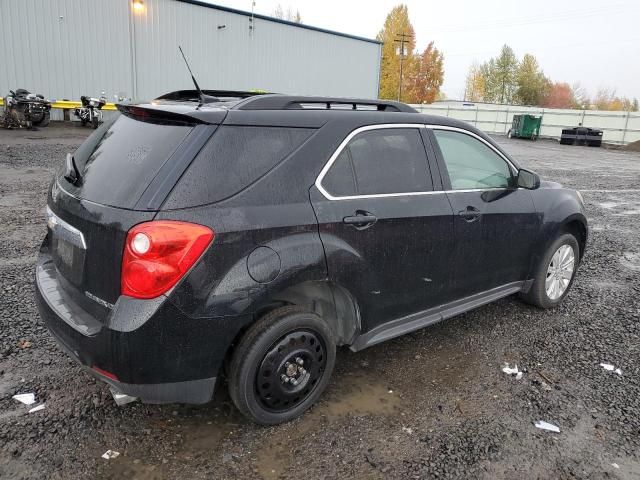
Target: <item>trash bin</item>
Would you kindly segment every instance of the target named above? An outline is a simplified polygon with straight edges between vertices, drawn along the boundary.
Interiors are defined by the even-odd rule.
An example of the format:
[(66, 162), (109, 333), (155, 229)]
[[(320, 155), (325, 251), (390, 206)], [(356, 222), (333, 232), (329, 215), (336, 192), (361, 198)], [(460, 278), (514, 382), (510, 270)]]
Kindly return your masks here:
[(538, 116), (527, 114), (517, 114), (513, 116), (512, 125), (508, 132), (507, 136), (510, 138), (523, 138), (535, 140), (539, 137), (539, 135), (541, 124), (542, 116)]

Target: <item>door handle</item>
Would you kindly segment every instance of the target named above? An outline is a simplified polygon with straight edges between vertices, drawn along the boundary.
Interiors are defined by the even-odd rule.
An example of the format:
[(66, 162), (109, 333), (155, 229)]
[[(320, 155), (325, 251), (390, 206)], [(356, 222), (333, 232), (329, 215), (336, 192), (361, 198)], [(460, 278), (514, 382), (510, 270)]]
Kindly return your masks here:
[(344, 224), (353, 226), (355, 228), (360, 230), (368, 228), (377, 222), (377, 217), (369, 212), (358, 210), (355, 214), (351, 216), (347, 216), (342, 219)]
[(480, 210), (474, 207), (468, 205), (467, 209), (459, 211), (458, 215), (462, 217), (465, 221), (470, 223), (477, 220), (480, 216), (481, 214)]

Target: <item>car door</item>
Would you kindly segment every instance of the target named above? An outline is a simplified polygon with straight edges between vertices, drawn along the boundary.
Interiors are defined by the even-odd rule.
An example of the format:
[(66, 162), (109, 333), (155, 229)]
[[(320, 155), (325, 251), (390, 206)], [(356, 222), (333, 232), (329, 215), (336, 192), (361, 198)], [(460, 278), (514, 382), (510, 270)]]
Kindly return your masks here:
[(496, 148), (480, 136), (463, 129), (433, 126), (429, 128), (443, 182), (454, 213), (454, 262), (452, 266), (455, 278), (451, 287), (455, 297), (460, 298), (526, 279), (529, 272), (530, 260), (540, 221), (529, 191), (516, 186), (517, 171), (515, 166)]
[(447, 265), (452, 252), (453, 214), (445, 193), (434, 191), (433, 182), (422, 134), (424, 125), (368, 125), (352, 132), (332, 156), (320, 174), (310, 193), (327, 259), (330, 280), (347, 289), (356, 298), (364, 332), (385, 322), (438, 305), (450, 279)]

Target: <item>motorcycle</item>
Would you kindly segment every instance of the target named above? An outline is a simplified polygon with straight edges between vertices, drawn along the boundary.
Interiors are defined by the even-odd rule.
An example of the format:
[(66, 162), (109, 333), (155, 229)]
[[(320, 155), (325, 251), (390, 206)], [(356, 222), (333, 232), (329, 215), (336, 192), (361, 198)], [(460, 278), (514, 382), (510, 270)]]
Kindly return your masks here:
[(81, 107), (75, 108), (74, 115), (79, 118), (82, 126), (89, 124), (95, 129), (102, 123), (103, 115), (101, 109), (106, 104), (107, 100), (103, 93), (99, 98), (85, 96), (81, 96)]
[(15, 91), (11, 91), (4, 99), (4, 113), (2, 117), (2, 122), (5, 128), (10, 129), (14, 127), (21, 128), (45, 127), (49, 124), (51, 104), (49, 101), (45, 100), (43, 95), (39, 94), (34, 94), (24, 89), (18, 89)]

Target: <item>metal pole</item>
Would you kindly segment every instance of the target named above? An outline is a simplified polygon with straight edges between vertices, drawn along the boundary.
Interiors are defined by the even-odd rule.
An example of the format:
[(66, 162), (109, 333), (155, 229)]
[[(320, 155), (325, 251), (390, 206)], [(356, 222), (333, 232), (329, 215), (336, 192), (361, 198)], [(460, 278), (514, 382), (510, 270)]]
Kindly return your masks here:
[(622, 135), (622, 141), (621, 141), (624, 146), (625, 143), (625, 139), (628, 126), (629, 119), (630, 115), (630, 111), (627, 111), (626, 119), (625, 120), (625, 124)]
[(129, 23), (130, 45), (131, 81), (132, 93), (131, 97), (133, 100), (137, 99), (137, 78), (136, 59), (135, 36), (135, 21), (130, 2), (126, 2), (128, 3), (128, 8), (130, 24)]

